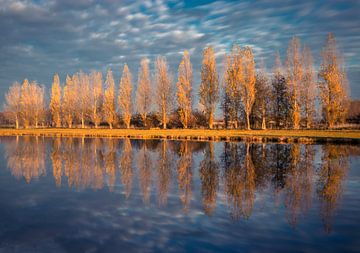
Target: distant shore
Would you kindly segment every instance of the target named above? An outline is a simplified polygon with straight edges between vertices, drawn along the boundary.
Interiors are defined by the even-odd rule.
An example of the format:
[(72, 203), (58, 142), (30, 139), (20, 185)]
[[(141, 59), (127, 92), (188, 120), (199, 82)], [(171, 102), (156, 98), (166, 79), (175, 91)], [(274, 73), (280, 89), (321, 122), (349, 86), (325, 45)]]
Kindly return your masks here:
[(29, 135), (55, 137), (112, 137), (121, 138), (144, 139), (176, 139), (197, 140), (204, 141), (208, 140), (221, 141), (243, 141), (274, 142), (292, 143), (293, 142), (307, 143), (328, 142), (360, 143), (360, 130), (220, 130), (198, 129), (151, 129), (147, 130), (135, 129), (106, 129), (102, 128), (98, 129), (89, 128), (83, 129), (55, 128), (16, 129), (4, 128), (0, 130), (0, 136), (16, 136)]

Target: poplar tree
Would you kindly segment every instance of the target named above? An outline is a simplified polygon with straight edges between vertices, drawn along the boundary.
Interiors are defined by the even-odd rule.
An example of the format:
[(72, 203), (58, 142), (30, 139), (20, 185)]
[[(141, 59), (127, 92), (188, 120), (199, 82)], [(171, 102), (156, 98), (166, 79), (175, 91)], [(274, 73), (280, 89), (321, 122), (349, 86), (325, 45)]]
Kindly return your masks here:
[(312, 127), (315, 119), (316, 105), (315, 106), (317, 92), (316, 88), (316, 84), (315, 71), (313, 65), (313, 59), (310, 47), (304, 47), (302, 54), (303, 62), (303, 67), (304, 71), (302, 84), (301, 91), (301, 105), (303, 117), (306, 124), (306, 128)]
[(54, 124), (56, 128), (57, 127), (61, 127), (61, 91), (60, 82), (58, 74), (55, 74), (54, 77), (51, 91), (51, 95), (50, 108), (52, 119), (52, 124)]
[(95, 127), (96, 128), (97, 128), (101, 121), (101, 111), (102, 95), (103, 91), (102, 86), (102, 73), (100, 72), (93, 71), (90, 76), (90, 94), (91, 110), (90, 117)]
[(20, 107), (20, 113), (22, 122), (24, 127), (27, 128), (29, 127), (30, 123), (30, 109), (29, 111), (30, 98), (29, 83), (28, 79), (25, 79), (21, 87)]
[(126, 127), (127, 128), (131, 127), (130, 126), (131, 119), (132, 113), (132, 76), (127, 64), (125, 64), (120, 82), (120, 86), (119, 90), (118, 101), (119, 109), (122, 115), (123, 120)]
[(184, 128), (188, 128), (189, 123), (192, 111), (192, 85), (193, 79), (192, 66), (190, 60), (189, 52), (185, 50), (183, 54), (183, 57), (179, 65), (178, 70), (177, 94), (177, 100), (179, 107), (179, 112), (180, 120)]
[(246, 127), (249, 131), (251, 129), (250, 122), (250, 114), (255, 100), (256, 88), (255, 90), (256, 75), (255, 64), (254, 60), (253, 53), (250, 47), (245, 47), (242, 51), (243, 61), (242, 59), (243, 69), (243, 74), (241, 80), (240, 91), (240, 95), (243, 106), (246, 119)]
[(290, 107), (288, 87), (286, 81), (279, 53), (276, 53), (275, 58), (275, 63), (273, 68), (272, 91), (272, 95), (271, 97), (273, 101), (272, 105), (273, 111), (273, 115), (277, 129), (286, 126), (290, 116)]
[(63, 90), (63, 92), (62, 111), (63, 118), (69, 128), (72, 128), (74, 120), (76, 103), (76, 98), (77, 94), (74, 86), (75, 86), (72, 78), (68, 75), (67, 74), (66, 79), (65, 86)]
[(19, 127), (19, 123), (21, 115), (21, 103), (20, 105), (21, 97), (21, 87), (19, 83), (15, 81), (9, 89), (5, 96), (5, 110), (11, 115), (9, 115), (11, 120), (15, 120), (15, 128), (18, 129)]
[(289, 98), (291, 105), (291, 119), (292, 125), (295, 130), (300, 128), (300, 119), (301, 114), (300, 105), (300, 95), (301, 83), (303, 79), (303, 66), (301, 54), (301, 49), (300, 40), (296, 36), (292, 38), (289, 44), (287, 52), (286, 66), (287, 72), (287, 82), (289, 90)]
[(201, 71), (201, 82), (199, 94), (200, 96), (200, 104), (203, 105), (208, 122), (209, 129), (213, 128), (214, 115), (216, 106), (219, 98), (219, 84), (217, 72), (216, 67), (216, 63), (214, 50), (211, 46), (204, 49), (203, 54), (202, 66)]
[(91, 90), (90, 92), (89, 76), (85, 73), (80, 71), (79, 78), (79, 91), (78, 96), (79, 100), (78, 109), (79, 107), (78, 117), (81, 121), (81, 127), (85, 129), (85, 121), (91, 110), (90, 97)]
[(344, 66), (341, 56), (337, 48), (335, 37), (332, 33), (329, 33), (324, 47), (321, 54), (322, 58), (319, 74), (320, 80), (319, 84), (321, 104), (322, 106), (323, 118), (328, 128), (333, 128), (338, 123), (344, 123), (348, 109), (349, 98), (348, 100), (347, 87), (348, 83)]
[(155, 62), (155, 78), (157, 86), (156, 89), (156, 100), (161, 116), (161, 122), (163, 125), (163, 129), (166, 129), (167, 125), (168, 117), (171, 111), (173, 103), (173, 95), (172, 80), (171, 75), (169, 71), (168, 65), (165, 57), (158, 56)]
[(226, 127), (229, 121), (235, 122), (235, 128), (238, 128), (238, 123), (239, 115), (241, 111), (240, 86), (241, 81), (243, 77), (242, 54), (240, 46), (238, 44), (234, 44), (229, 55), (228, 53), (225, 57), (224, 84), (224, 98), (222, 107), (224, 112)]
[(136, 104), (137, 110), (139, 113), (142, 119), (144, 125), (146, 128), (146, 120), (147, 116), (150, 111), (151, 108), (152, 96), (150, 87), (151, 83), (149, 65), (149, 61), (146, 57), (141, 60), (138, 76), (138, 85), (136, 93)]
[(104, 120), (109, 124), (110, 129), (112, 129), (116, 119), (116, 114), (115, 93), (115, 85), (112, 72), (110, 68), (107, 72), (106, 80), (105, 83), (106, 87), (104, 93), (104, 97), (103, 108), (102, 108)]

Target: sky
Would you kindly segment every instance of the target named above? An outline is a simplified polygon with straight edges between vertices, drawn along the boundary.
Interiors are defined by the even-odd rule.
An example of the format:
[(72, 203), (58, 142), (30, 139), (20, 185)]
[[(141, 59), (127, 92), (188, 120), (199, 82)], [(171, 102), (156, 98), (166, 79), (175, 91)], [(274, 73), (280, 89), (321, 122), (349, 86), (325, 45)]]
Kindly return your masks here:
[(254, 1), (166, 1), (158, 0), (154, 1), (74, 0), (32, 0), (21, 1), (0, 0), (0, 99), (4, 102), (4, 95), (10, 85), (15, 81), (21, 82), (25, 78), (37, 81), (46, 87), (49, 93), (54, 73), (59, 73), (61, 82), (64, 83), (66, 74), (72, 74), (81, 70), (87, 72), (94, 70), (105, 72), (110, 66), (118, 86), (124, 64), (128, 63), (135, 84), (141, 57), (148, 57), (152, 65), (157, 55), (166, 56), (175, 80), (178, 66), (184, 50), (189, 50), (193, 66), (195, 93), (200, 82), (201, 55), (204, 47), (211, 45), (215, 48), (219, 73), (221, 73), (223, 57), (235, 42), (243, 46), (251, 46), (254, 51), (256, 62), (264, 61), (268, 70), (272, 68), (275, 52), (279, 51), (284, 61), (288, 43), (293, 36), (298, 36), (303, 44), (309, 45), (314, 55), (316, 67), (320, 64), (320, 52), (329, 31), (334, 33), (345, 60), (352, 98), (360, 99), (360, 1), (278, 1), (274, 0)]

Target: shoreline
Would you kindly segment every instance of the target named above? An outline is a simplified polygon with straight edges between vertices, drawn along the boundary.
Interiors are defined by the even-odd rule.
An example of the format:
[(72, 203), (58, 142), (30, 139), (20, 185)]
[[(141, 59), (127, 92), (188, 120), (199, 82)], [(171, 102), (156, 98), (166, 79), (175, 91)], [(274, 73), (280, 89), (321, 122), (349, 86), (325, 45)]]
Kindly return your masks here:
[(59, 128), (40, 128), (20, 129), (4, 128), (0, 130), (0, 136), (22, 136), (27, 135), (53, 137), (109, 137), (120, 138), (143, 139), (160, 139), (183, 140), (208, 141), (243, 141), (266, 142), (289, 143), (351, 143), (360, 143), (360, 130), (220, 130), (198, 129), (151, 129), (147, 130), (137, 129), (110, 129), (100, 128), (96, 129), (92, 128), (79, 129)]

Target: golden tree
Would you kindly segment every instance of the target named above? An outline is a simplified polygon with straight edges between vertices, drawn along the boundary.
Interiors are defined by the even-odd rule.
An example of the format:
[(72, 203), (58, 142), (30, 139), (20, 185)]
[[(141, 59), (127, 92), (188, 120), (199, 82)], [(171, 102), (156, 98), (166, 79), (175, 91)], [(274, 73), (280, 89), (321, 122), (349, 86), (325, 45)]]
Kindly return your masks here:
[(15, 81), (9, 89), (5, 96), (5, 109), (9, 114), (11, 120), (15, 120), (15, 126), (17, 130), (19, 128), (19, 124), (21, 113), (21, 103), (20, 105), (21, 97), (21, 87), (19, 83)]
[(243, 77), (242, 55), (240, 46), (238, 44), (234, 44), (229, 55), (228, 53), (225, 57), (224, 84), (225, 88), (224, 93), (224, 100), (222, 105), (224, 113), (226, 124), (230, 121), (235, 122), (235, 128), (239, 127), (238, 126), (238, 122), (239, 114), (241, 110), (240, 95), (240, 83)]
[(172, 108), (173, 102), (173, 96), (172, 79), (171, 75), (169, 71), (168, 65), (165, 57), (158, 56), (155, 63), (155, 78), (157, 86), (156, 89), (156, 100), (161, 116), (161, 122), (163, 125), (163, 129), (166, 129), (168, 119), (168, 115), (170, 114)]
[(289, 91), (289, 97), (291, 105), (291, 121), (294, 129), (300, 129), (300, 112), (301, 114), (300, 107), (300, 93), (301, 83), (303, 79), (303, 66), (301, 54), (301, 47), (299, 38), (293, 37), (289, 44), (287, 52), (286, 66), (287, 70), (287, 80)]
[(192, 111), (192, 85), (193, 79), (192, 66), (190, 60), (189, 52), (185, 50), (183, 54), (183, 57), (179, 65), (178, 70), (177, 94), (177, 101), (179, 106), (179, 110), (180, 120), (184, 128), (188, 128), (189, 123)]
[(150, 111), (151, 107), (151, 103), (152, 99), (150, 85), (151, 83), (149, 65), (149, 61), (146, 57), (141, 60), (138, 76), (138, 85), (136, 93), (136, 102), (137, 110), (139, 113), (142, 119), (144, 126), (146, 126), (146, 120), (147, 116)]
[(315, 105), (317, 92), (316, 87), (315, 71), (313, 65), (313, 59), (310, 47), (305, 47), (303, 50), (303, 70), (304, 68), (303, 79), (301, 89), (301, 101), (302, 101), (301, 105), (302, 109), (303, 117), (306, 123), (306, 128), (312, 127), (315, 119), (316, 107)]
[(106, 88), (104, 92), (104, 97), (103, 106), (102, 108), (104, 120), (109, 124), (110, 129), (112, 129), (114, 123), (115, 123), (116, 118), (116, 114), (115, 93), (115, 85), (112, 72), (110, 68), (107, 72), (106, 80), (105, 82)]
[(30, 84), (29, 89), (29, 95), (30, 93), (29, 100), (28, 109), (26, 110), (30, 111), (29, 116), (30, 114), (30, 122), (37, 128), (39, 123), (43, 123), (45, 118), (45, 91), (44, 87), (41, 87), (34, 81)]
[(122, 115), (125, 126), (128, 128), (130, 127), (131, 118), (132, 114), (132, 76), (127, 64), (125, 64), (120, 82), (120, 86), (119, 90), (118, 101), (119, 108)]
[(30, 85), (28, 79), (25, 79), (21, 87), (20, 107), (20, 111), (21, 119), (25, 128), (28, 128), (30, 124), (30, 116), (31, 116), (29, 108), (31, 98), (30, 95), (29, 87)]
[(58, 74), (55, 74), (52, 86), (51, 93), (50, 109), (52, 117), (52, 122), (55, 126), (56, 127), (61, 127), (61, 90), (59, 76)]
[(327, 40), (322, 52), (322, 62), (320, 67), (319, 76), (322, 79), (319, 83), (321, 103), (322, 105), (323, 117), (328, 127), (333, 128), (336, 123), (343, 122), (345, 121), (348, 108), (348, 100), (347, 87), (348, 83), (343, 62), (338, 51), (335, 38), (333, 34), (329, 33)]
[(66, 77), (66, 81), (65, 86), (63, 90), (62, 115), (63, 113), (64, 120), (69, 128), (72, 128), (72, 126), (74, 119), (75, 114), (74, 112), (76, 105), (76, 98), (77, 94), (76, 90), (74, 86), (74, 83), (72, 79), (68, 74)]
[(89, 77), (86, 73), (82, 72), (80, 72), (79, 77), (79, 94), (78, 92), (79, 103), (77, 108), (79, 109), (78, 116), (78, 117), (81, 121), (81, 127), (84, 128), (85, 126), (85, 121), (91, 110), (90, 96), (91, 93), (90, 88)]
[(243, 56), (242, 62), (243, 66), (242, 68), (243, 72), (241, 80), (240, 89), (240, 95), (244, 110), (246, 119), (246, 126), (249, 131), (251, 129), (250, 122), (250, 114), (255, 100), (256, 88), (255, 90), (256, 76), (256, 72), (254, 59), (252, 50), (249, 46), (242, 49), (242, 58)]
[(216, 62), (215, 55), (213, 47), (210, 46), (204, 49), (203, 54), (202, 66), (201, 71), (201, 82), (199, 94), (200, 96), (200, 102), (204, 107), (204, 108), (208, 121), (209, 128), (212, 129), (213, 127), (214, 115), (216, 107), (219, 97), (219, 84), (218, 77), (216, 69)]
[(90, 76), (91, 89), (90, 93), (91, 103), (91, 112), (90, 117), (92, 121), (94, 124), (95, 128), (97, 128), (101, 121), (101, 112), (102, 92), (103, 92), (102, 85), (102, 73), (100, 72), (93, 71)]

